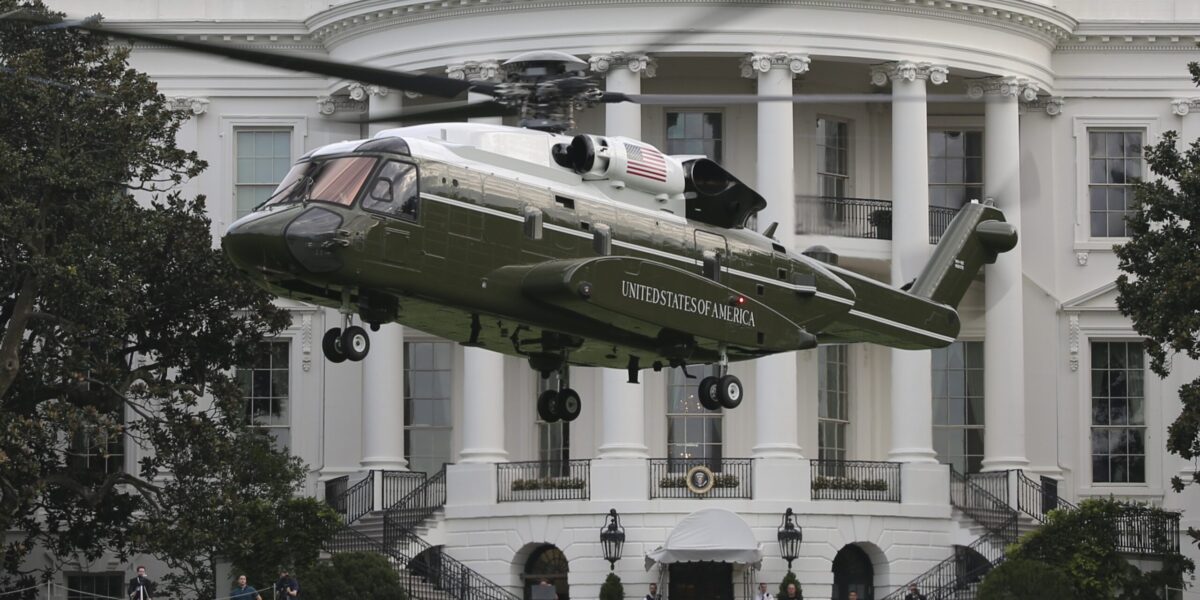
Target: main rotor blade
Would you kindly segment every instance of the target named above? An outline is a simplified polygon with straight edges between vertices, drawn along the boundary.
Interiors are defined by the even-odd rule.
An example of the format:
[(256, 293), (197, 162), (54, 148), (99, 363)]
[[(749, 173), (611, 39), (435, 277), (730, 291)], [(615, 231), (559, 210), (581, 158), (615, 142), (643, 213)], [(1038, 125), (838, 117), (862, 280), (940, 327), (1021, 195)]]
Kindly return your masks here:
[(84, 26), (83, 29), (99, 34), (130, 40), (159, 44), (206, 54), (221, 56), (245, 62), (347, 79), (386, 87), (390, 89), (413, 92), (448, 98), (453, 98), (468, 90), (489, 94), (495, 87), (491, 84), (452, 79), (447, 77), (410, 73), (401, 71), (356, 65), (318, 58), (279, 54), (272, 52), (182, 40), (171, 37), (139, 33), (107, 27)]
[(494, 101), (472, 103), (462, 102), (441, 104), (429, 107), (423, 107), (378, 115), (371, 115), (366, 119), (355, 120), (361, 123), (396, 122), (418, 120), (426, 121), (505, 116), (516, 114), (516, 110)]
[(754, 104), (766, 102), (790, 102), (798, 104), (829, 103), (888, 103), (920, 100), (933, 103), (975, 101), (977, 100), (964, 94), (936, 95), (929, 95), (922, 97), (896, 96), (888, 93), (808, 94), (788, 95), (711, 94), (626, 94), (615, 92), (605, 92), (600, 102), (607, 103), (629, 102), (646, 105), (735, 105)]

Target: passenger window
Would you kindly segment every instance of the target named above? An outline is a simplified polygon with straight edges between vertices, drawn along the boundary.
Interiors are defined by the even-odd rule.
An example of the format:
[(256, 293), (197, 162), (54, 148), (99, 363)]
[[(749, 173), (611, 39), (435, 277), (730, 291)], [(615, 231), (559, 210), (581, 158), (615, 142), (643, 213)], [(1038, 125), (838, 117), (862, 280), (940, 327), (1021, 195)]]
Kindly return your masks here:
[(393, 217), (416, 221), (418, 217), (419, 199), (418, 173), (416, 166), (396, 161), (389, 161), (382, 168), (371, 183), (368, 193), (362, 202), (365, 209)]

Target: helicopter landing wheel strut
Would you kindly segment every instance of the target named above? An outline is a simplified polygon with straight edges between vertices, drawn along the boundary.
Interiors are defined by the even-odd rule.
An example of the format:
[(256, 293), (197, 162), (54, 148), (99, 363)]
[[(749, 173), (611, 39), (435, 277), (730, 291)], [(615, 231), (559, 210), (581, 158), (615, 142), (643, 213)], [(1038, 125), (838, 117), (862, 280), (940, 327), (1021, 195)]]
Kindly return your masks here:
[(322, 341), (322, 349), (326, 359), (333, 363), (340, 363), (348, 360), (357, 362), (363, 360), (368, 354), (371, 346), (369, 334), (363, 327), (351, 324), (351, 315), (346, 315), (344, 319), (344, 328), (331, 328), (325, 332)]
[(717, 375), (703, 378), (698, 386), (698, 399), (703, 408), (710, 410), (716, 410), (720, 408), (733, 409), (740, 405), (744, 397), (744, 389), (738, 377), (728, 373), (728, 359), (724, 346), (720, 346), (720, 358), (717, 364)]
[(546, 423), (554, 423), (559, 421), (570, 422), (575, 420), (582, 412), (582, 402), (579, 394), (570, 387), (566, 368), (559, 369), (559, 386), (557, 390), (550, 389), (540, 392), (537, 398), (537, 409), (539, 417)]

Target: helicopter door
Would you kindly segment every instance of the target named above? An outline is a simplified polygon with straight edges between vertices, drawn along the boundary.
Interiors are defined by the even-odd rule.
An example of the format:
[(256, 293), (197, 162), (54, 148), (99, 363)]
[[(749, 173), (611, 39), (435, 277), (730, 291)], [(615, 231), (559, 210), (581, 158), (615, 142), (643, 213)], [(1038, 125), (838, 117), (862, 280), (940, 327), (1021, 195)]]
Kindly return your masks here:
[(728, 263), (730, 256), (726, 238), (721, 235), (697, 229), (694, 233), (694, 247), (700, 271), (705, 277), (718, 282), (723, 280), (728, 270)]

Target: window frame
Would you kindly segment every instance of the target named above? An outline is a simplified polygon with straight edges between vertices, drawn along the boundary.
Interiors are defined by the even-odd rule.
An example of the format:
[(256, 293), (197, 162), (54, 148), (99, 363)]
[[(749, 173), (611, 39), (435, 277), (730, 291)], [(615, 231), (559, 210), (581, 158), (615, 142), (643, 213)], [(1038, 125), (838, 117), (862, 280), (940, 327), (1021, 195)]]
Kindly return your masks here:
[[(821, 113), (815, 116), (813, 123), (813, 134), (815, 139), (812, 169), (814, 175), (815, 195), (825, 197), (822, 191), (822, 177), (834, 177), (841, 178), (844, 182), (844, 192), (841, 198), (851, 198), (855, 197), (853, 178), (854, 166), (854, 120), (843, 116)], [(821, 120), (832, 121), (845, 124), (846, 128), (845, 143), (845, 155), (844, 174), (828, 172), (821, 169), (824, 158), (824, 140), (817, 137), (816, 131)]]
[[(981, 339), (959, 339), (952, 344), (964, 344), (964, 356), (962, 369), (937, 369), (935, 364), (931, 364), (931, 425), (934, 435), (940, 430), (960, 432), (964, 435), (963, 452), (962, 456), (966, 462), (963, 469), (963, 474), (971, 474), (982, 472), (983, 466), (982, 462), (986, 457), (986, 430), (987, 426), (986, 413), (986, 379), (987, 371), (985, 341)], [(937, 403), (936, 383), (933, 379), (934, 373), (939, 371), (943, 373), (952, 372), (963, 373), (965, 377), (963, 391), (964, 410), (963, 423), (939, 423), (935, 408)], [(970, 401), (973, 397), (970, 393), (969, 377), (971, 371), (978, 371), (982, 378), (979, 384), (980, 397), (983, 404), (979, 412), (982, 419), (982, 424), (967, 423), (967, 417), (970, 413)], [(980, 368), (969, 367), (965, 344), (977, 344), (982, 363)], [(979, 430), (982, 447), (980, 454), (976, 455), (969, 451), (970, 446), (965, 435), (972, 430)], [(944, 464), (952, 464), (938, 451), (935, 435), (934, 448), (938, 461)], [(980, 463), (978, 471), (971, 471), (970, 457), (979, 456)], [(946, 400), (948, 401), (952, 398), (947, 387)]]
[[(559, 477), (570, 476), (569, 464), (571, 452), (570, 427), (571, 422), (560, 419), (550, 424), (543, 420), (537, 410), (534, 410), (534, 424), (536, 433), (535, 450), (536, 461), (542, 466), (539, 470), (539, 476), (544, 477), (550, 476)], [(539, 373), (534, 372), (535, 381), (534, 385), (535, 397), (539, 397), (542, 392), (552, 389), (558, 389), (558, 373), (551, 373), (550, 377), (543, 379)], [(560, 447), (556, 448), (552, 443), (548, 443), (548, 448), (543, 446), (544, 439), (549, 442), (552, 438), (554, 428), (559, 430)], [(547, 457), (552, 456), (557, 449), (559, 456), (553, 459)], [(557, 467), (545, 467), (549, 464), (555, 464)]]
[(223, 189), (227, 189), (229, 194), (225, 201), (211, 203), (209, 208), (214, 227), (221, 231), (237, 219), (236, 174), (236, 132), (253, 129), (272, 129), (277, 130), (290, 129), (292, 133), (290, 146), (292, 165), (305, 154), (304, 145), (308, 135), (308, 117), (301, 115), (281, 115), (269, 116), (268, 115), (222, 115), (219, 120), (218, 134), (221, 139), (221, 155), (225, 160), (220, 161), (215, 170), (215, 174)]
[(1162, 493), (1159, 483), (1160, 453), (1147, 451), (1159, 440), (1152, 441), (1153, 424), (1158, 422), (1158, 405), (1150, 400), (1161, 396), (1158, 378), (1151, 376), (1149, 369), (1149, 357), (1143, 353), (1143, 390), (1142, 395), (1144, 419), (1143, 430), (1144, 482), (1094, 482), (1091, 432), (1094, 427), (1092, 423), (1092, 366), (1094, 343), (1119, 343), (1140, 344), (1144, 338), (1133, 336), (1126, 330), (1123, 334), (1103, 333), (1088, 336), (1081, 341), (1079, 374), (1081, 378), (1080, 426), (1082, 430), (1080, 437), (1080, 487), (1086, 490), (1094, 490), (1094, 494), (1147, 495), (1158, 495)]
[[(695, 394), (702, 379), (716, 373), (715, 366), (702, 367), (694, 364), (690, 372), (695, 375), (695, 379), (687, 379), (680, 368), (672, 368), (664, 378), (665, 401), (664, 406), (664, 437), (666, 454), (670, 472), (674, 473), (677, 469), (672, 463), (677, 460), (682, 461), (704, 460), (716, 472), (720, 472), (722, 463), (725, 458), (726, 433), (725, 422), (726, 411), (722, 408), (710, 410), (700, 407), (702, 412), (694, 413), (677, 413), (671, 412), (672, 387), (679, 386), (685, 390), (690, 386)], [(705, 456), (673, 457), (671, 451), (673, 446), (686, 446), (686, 435), (684, 443), (673, 443), (671, 437), (672, 419), (687, 419), (698, 418), (706, 421), (715, 420), (719, 423), (720, 443), (702, 442), (695, 444), (703, 448), (715, 447), (719, 449), (719, 456)], [(674, 373), (683, 381), (682, 385), (671, 383)], [(700, 406), (698, 397), (695, 405)], [(684, 461), (681, 465), (688, 465)]]
[[(851, 351), (849, 344), (832, 344), (820, 346), (818, 353), (817, 365), (818, 371), (817, 397), (818, 407), (818, 460), (852, 460), (850, 433), (852, 420), (850, 387), (851, 383), (850, 373)], [(839, 374), (845, 385), (835, 392), (840, 396), (839, 403), (843, 412), (841, 419), (821, 415), (826, 401), (825, 395), (830, 389), (828, 385), (822, 387), (821, 382), (827, 378), (826, 372), (828, 351), (838, 347), (842, 359), (836, 363), (842, 365)], [(822, 444), (822, 428), (826, 425), (831, 425), (839, 429), (841, 447)], [(832, 457), (825, 454), (831, 449), (841, 454), (841, 458)], [(826, 475), (837, 475), (841, 474), (831, 472)]]
[[(961, 158), (965, 161), (969, 156), (966, 152), (965, 133), (981, 133), (980, 154), (978, 158), (980, 162), (980, 179), (978, 186), (980, 192), (978, 200), (982, 202), (986, 195), (986, 127), (977, 123), (947, 123), (928, 124), (926, 130), (926, 141), (927, 145), (925, 165), (928, 172), (931, 166), (932, 152), (928, 145), (929, 136), (933, 133), (958, 132), (964, 134), (964, 153)], [(964, 161), (964, 181), (959, 183), (933, 182), (932, 177), (928, 177), (927, 184), (929, 206), (939, 208), (952, 208), (938, 204), (934, 204), (932, 200), (932, 192), (935, 187), (944, 189), (962, 187), (965, 191), (975, 186), (974, 182), (966, 182)], [(972, 198), (964, 197), (964, 205), (970, 202)], [(958, 211), (961, 207), (953, 207), (954, 210)]]
[[(454, 342), (437, 337), (411, 336), (406, 328), (403, 343), (403, 361), (402, 387), (399, 400), (403, 403), (402, 444), (404, 459), (413, 470), (411, 447), (409, 432), (414, 430), (424, 432), (444, 432), (446, 444), (446, 464), (454, 463), (455, 459), (455, 396), (456, 375), (462, 368), (459, 358), (459, 353)], [(412, 344), (445, 344), (449, 350), (447, 371), (449, 387), (444, 398), (448, 412), (446, 425), (411, 424), (414, 412), (410, 410), (408, 390), (408, 381), (410, 348)], [(437, 472), (437, 467), (427, 474), (432, 475)], [(435, 372), (442, 369), (420, 369)], [(437, 364), (435, 354), (434, 367)]]
[(94, 580), (102, 578), (108, 579), (109, 588), (114, 581), (118, 592), (117, 597), (125, 597), (126, 581), (125, 572), (117, 571), (89, 572), (85, 571), (64, 571), (63, 576), (63, 582), (68, 591), (65, 597), (69, 600), (90, 600), (97, 598), (107, 597), (104, 593), (96, 592), (94, 584), (91, 590), (85, 590), (83, 585), (77, 581), (73, 582), (72, 579), (88, 578)]
[[(1124, 237), (1092, 237), (1090, 226), (1090, 169), (1089, 132), (1093, 130), (1132, 130), (1141, 129), (1143, 134), (1143, 145), (1151, 145), (1160, 135), (1159, 118), (1154, 116), (1082, 116), (1073, 118), (1073, 132), (1075, 140), (1075, 153), (1074, 157), (1076, 165), (1075, 194), (1074, 251), (1098, 251), (1111, 252), (1114, 245), (1119, 245), (1130, 238)], [(1149, 171), (1143, 159), (1143, 181), (1149, 182), (1158, 178)]]
[[(287, 441), (282, 445), (290, 450), (294, 445), (291, 436), (293, 428), (292, 416), (296, 405), (293, 393), (295, 389), (294, 352), (297, 346), (291, 336), (277, 336), (264, 339), (259, 344), (272, 344), (281, 343), (286, 344), (287, 348), (286, 360), (283, 361), (283, 369), (278, 368), (273, 361), (271, 367), (266, 370), (270, 372), (281, 370), (286, 370), (287, 394), (283, 397), (284, 407), (281, 411), (284, 416), (285, 423), (262, 424), (253, 422), (253, 403), (252, 394), (244, 394), (244, 399), (247, 403), (247, 417), (250, 421), (249, 425), (272, 435), (272, 439), (277, 441), (278, 437), (274, 434), (278, 431), (283, 431), (286, 435)], [(253, 389), (253, 372), (260, 369), (251, 366), (251, 393)], [(234, 367), (235, 382), (239, 372), (245, 367)], [(277, 397), (273, 395), (268, 398), (273, 399)]]
[[(421, 166), (416, 160), (403, 160), (389, 156), (376, 156), (378, 163), (369, 175), (357, 202), (365, 211), (400, 221), (411, 223), (420, 223), (422, 213), (421, 206), (423, 202), (421, 198)], [(410, 166), (416, 171), (415, 183), (416, 187), (416, 210), (414, 216), (407, 216), (403, 212), (393, 213), (382, 211), (368, 205), (368, 199), (373, 200), (372, 191), (373, 184), (390, 162), (394, 162)]]
[[(669, 136), (670, 118), (670, 113), (695, 113), (720, 115), (721, 121), (719, 136), (713, 139), (718, 143), (719, 152), (715, 152), (720, 156), (705, 156), (709, 159), (719, 164), (724, 164), (725, 158), (726, 131), (727, 115), (726, 111), (720, 107), (669, 107), (663, 109), (663, 119), (662, 130), (663, 138), (662, 153), (669, 155), (691, 155), (687, 153), (674, 153), (670, 151), (670, 145), (672, 140)], [(681, 139), (695, 139), (693, 138), (677, 138)]]

